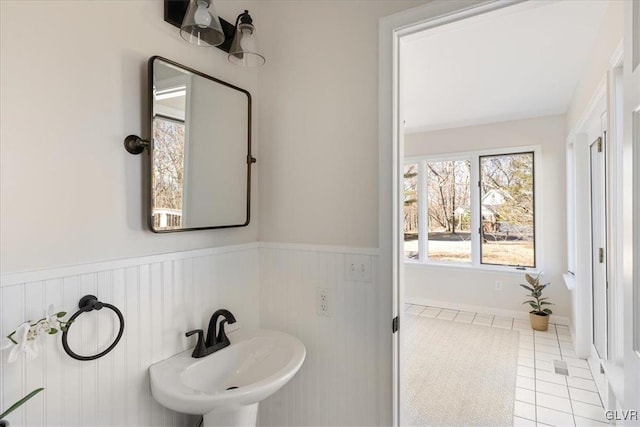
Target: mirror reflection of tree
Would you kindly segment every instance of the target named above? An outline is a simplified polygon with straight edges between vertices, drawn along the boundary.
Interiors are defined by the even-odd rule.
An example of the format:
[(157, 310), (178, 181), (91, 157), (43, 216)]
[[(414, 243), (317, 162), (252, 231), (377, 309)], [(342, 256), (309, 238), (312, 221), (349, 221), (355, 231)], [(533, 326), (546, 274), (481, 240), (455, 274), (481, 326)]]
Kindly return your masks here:
[(184, 122), (157, 116), (154, 118), (153, 131), (154, 151), (153, 174), (152, 184), (154, 197), (154, 221), (158, 227), (172, 228), (181, 226), (182, 220), (184, 173), (185, 127)]

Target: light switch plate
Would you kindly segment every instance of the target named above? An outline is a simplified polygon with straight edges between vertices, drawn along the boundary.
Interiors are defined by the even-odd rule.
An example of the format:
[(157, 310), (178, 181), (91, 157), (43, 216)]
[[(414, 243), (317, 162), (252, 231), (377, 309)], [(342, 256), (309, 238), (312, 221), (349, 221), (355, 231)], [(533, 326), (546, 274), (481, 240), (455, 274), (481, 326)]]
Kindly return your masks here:
[(349, 281), (370, 282), (372, 281), (371, 263), (371, 256), (367, 255), (361, 255), (347, 254), (345, 257), (345, 280)]

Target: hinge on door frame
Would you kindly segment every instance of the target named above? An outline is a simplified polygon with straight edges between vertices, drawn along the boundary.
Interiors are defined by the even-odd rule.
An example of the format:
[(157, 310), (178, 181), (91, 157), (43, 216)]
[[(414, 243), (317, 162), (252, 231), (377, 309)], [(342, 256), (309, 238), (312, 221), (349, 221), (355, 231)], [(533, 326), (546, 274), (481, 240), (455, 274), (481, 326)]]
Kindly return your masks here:
[(599, 248), (599, 263), (604, 263), (604, 248)]
[(392, 323), (392, 333), (394, 333), (398, 331), (399, 329), (399, 317), (397, 316), (393, 318)]
[(597, 148), (599, 153), (603, 151), (603, 139), (602, 137), (598, 137), (596, 141), (597, 143)]

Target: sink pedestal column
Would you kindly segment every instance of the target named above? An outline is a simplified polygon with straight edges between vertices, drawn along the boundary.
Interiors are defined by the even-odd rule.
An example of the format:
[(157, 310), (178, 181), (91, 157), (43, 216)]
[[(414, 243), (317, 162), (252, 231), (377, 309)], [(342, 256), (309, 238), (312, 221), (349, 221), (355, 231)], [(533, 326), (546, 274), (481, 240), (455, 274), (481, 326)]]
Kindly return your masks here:
[(203, 427), (244, 426), (256, 426), (257, 419), (258, 403), (247, 406), (243, 406), (232, 408), (228, 408), (215, 410), (203, 416)]

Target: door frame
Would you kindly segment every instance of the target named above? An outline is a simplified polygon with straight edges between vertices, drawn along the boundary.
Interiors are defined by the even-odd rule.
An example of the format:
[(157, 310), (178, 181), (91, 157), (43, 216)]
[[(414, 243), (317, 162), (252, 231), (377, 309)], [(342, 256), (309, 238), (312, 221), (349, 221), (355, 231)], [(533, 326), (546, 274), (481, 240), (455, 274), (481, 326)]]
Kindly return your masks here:
[[(574, 202), (573, 218), (575, 233), (566, 244), (573, 246), (575, 263), (574, 269), (576, 284), (580, 283), (585, 285), (574, 287), (576, 311), (573, 315), (571, 330), (573, 336), (575, 350), (578, 357), (587, 358), (591, 355), (592, 321), (592, 315), (591, 311), (592, 303), (591, 289), (592, 285), (591, 270), (591, 211), (577, 209), (578, 206), (590, 206), (591, 201), (590, 182), (590, 167), (589, 148), (592, 142), (587, 136), (587, 127), (591, 121), (600, 116), (599, 112), (607, 109), (606, 97), (607, 93), (606, 79), (603, 78), (597, 88), (583, 114), (567, 138), (567, 146), (572, 147), (573, 163), (573, 177), (567, 177), (567, 187), (573, 184), (572, 191)], [(590, 230), (588, 234), (581, 233), (577, 230)]]
[(588, 359), (590, 368), (607, 409), (614, 409), (616, 402), (621, 403), (624, 395), (624, 373), (622, 363), (626, 338), (623, 331), (628, 328), (624, 315), (626, 311), (624, 296), (624, 259), (630, 251), (624, 241), (630, 234), (625, 232), (630, 226), (624, 223), (625, 212), (630, 208), (624, 204), (628, 202), (626, 185), (630, 183), (625, 171), (631, 169), (630, 158), (623, 145), (622, 113), (620, 96), (622, 91), (619, 82), (623, 56), (622, 41), (615, 50), (609, 61), (609, 66), (582, 115), (567, 137), (568, 155), (572, 156), (572, 175), (567, 177), (568, 194), (573, 196), (574, 210), (569, 209), (568, 223), (573, 218), (575, 230), (591, 229), (591, 212), (574, 208), (591, 204), (591, 190), (586, 182), (590, 180), (590, 168), (589, 147), (593, 141), (586, 136), (587, 127), (592, 120), (599, 120), (599, 114), (605, 109), (607, 116), (607, 140), (605, 144), (607, 177), (606, 191), (607, 205), (607, 228), (606, 257), (608, 266), (607, 279), (609, 286), (607, 293), (607, 356), (601, 360), (592, 342), (593, 331), (591, 257), (591, 233), (569, 233), (568, 246), (573, 248), (574, 257), (575, 285), (572, 291), (575, 308), (571, 324), (576, 354), (582, 358)]
[[(637, 39), (640, 34), (640, 1), (625, 2), (624, 20), (623, 103), (623, 128), (624, 176), (623, 191), (626, 196), (623, 206), (623, 222), (626, 230), (633, 230), (633, 233), (625, 233), (623, 245), (625, 249), (623, 264), (624, 309), (624, 379), (624, 404), (629, 409), (637, 409), (640, 401), (640, 257), (640, 198), (638, 194), (640, 186), (640, 43)], [(636, 415), (636, 425), (638, 420)]]
[[(601, 135), (589, 144), (589, 178), (591, 241), (590, 253), (591, 281), (591, 330), (592, 356), (599, 360), (608, 360), (610, 355), (609, 344), (609, 335), (610, 321), (609, 270), (608, 266), (610, 253), (609, 238), (611, 225), (609, 221), (609, 191), (610, 179), (607, 164), (608, 158), (607, 153), (608, 149), (607, 130), (602, 128), (602, 116), (600, 116), (601, 130)], [(604, 319), (604, 339), (603, 348), (599, 349), (597, 345), (596, 310), (597, 299), (596, 294), (596, 277), (598, 264), (604, 264), (604, 281), (605, 291), (604, 308), (605, 312)], [(601, 185), (602, 194), (595, 194), (594, 189), (594, 179), (598, 178), (600, 174), (602, 179)], [(602, 245), (599, 263), (595, 260), (595, 250), (596, 244)], [(594, 166), (597, 162), (602, 167), (602, 171), (594, 170)], [(596, 242), (596, 228), (601, 234), (600, 241)], [(606, 121), (608, 112), (605, 108), (603, 114)], [(600, 159), (593, 156), (602, 156)]]
[[(400, 178), (403, 168), (404, 144), (401, 126), (399, 61), (400, 55), (400, 39), (418, 32), (496, 11), (525, 2), (525, 0), (435, 0), (424, 5), (381, 18), (379, 22), (379, 118), (379, 169), (378, 174), (379, 196), (379, 242), (380, 306), (385, 310), (381, 318), (381, 355), (383, 363), (390, 362), (392, 367), (390, 376), (388, 370), (381, 370), (380, 406), (381, 410), (380, 420), (383, 425), (400, 425), (401, 407), (401, 361), (399, 355), (402, 337), (402, 327), (395, 333), (390, 334), (393, 318), (398, 317), (402, 326), (403, 314), (401, 308), (404, 304), (401, 285), (403, 281), (403, 251), (401, 244), (402, 229), (400, 196), (402, 182)], [(392, 391), (392, 403), (389, 409), (389, 387)]]
[[(381, 360), (387, 367), (387, 362), (392, 364), (392, 370), (381, 369), (380, 406), (380, 422), (385, 425), (400, 425), (400, 364), (399, 351), (402, 329), (391, 335), (391, 319), (399, 315), (402, 324), (402, 298), (400, 285), (403, 278), (402, 250), (400, 237), (402, 232), (400, 199), (403, 156), (403, 141), (400, 123), (402, 116), (399, 100), (399, 55), (400, 39), (413, 33), (512, 6), (527, 0), (434, 0), (428, 4), (379, 19), (379, 101), (379, 169), (378, 174), (379, 200), (380, 306), (383, 310), (380, 317), (381, 336), (380, 340)], [(640, 324), (640, 241), (640, 197), (629, 197), (625, 197), (622, 206), (623, 228), (634, 233), (624, 233), (623, 249), (622, 293), (624, 297), (623, 324), (624, 377), (635, 379), (624, 382), (624, 404), (631, 410), (640, 400), (640, 329), (636, 325)], [(622, 193), (631, 196), (640, 188), (640, 66), (640, 48), (634, 38), (640, 31), (640, 2), (627, 2), (625, 6), (624, 67), (623, 77), (624, 109)], [(389, 406), (389, 386), (392, 391), (392, 402)], [(579, 352), (578, 338), (576, 336), (576, 351)]]

